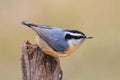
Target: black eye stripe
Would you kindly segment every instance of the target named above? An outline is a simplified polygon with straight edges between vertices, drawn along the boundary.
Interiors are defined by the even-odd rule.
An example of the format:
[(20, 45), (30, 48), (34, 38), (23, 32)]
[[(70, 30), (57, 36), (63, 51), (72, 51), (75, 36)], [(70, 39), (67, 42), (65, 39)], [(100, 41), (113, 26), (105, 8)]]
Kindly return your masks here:
[(67, 33), (65, 37), (66, 41), (68, 39), (75, 39), (86, 38), (83, 36), (75, 36), (68, 34)]
[(72, 33), (76, 33), (81, 34), (85, 36), (85, 34), (79, 31), (75, 30), (65, 30)]

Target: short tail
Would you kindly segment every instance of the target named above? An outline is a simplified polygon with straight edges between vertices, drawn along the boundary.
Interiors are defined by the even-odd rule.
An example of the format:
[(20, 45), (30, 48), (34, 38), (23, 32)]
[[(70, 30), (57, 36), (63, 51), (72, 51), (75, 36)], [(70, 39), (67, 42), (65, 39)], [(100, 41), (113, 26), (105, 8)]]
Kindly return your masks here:
[(31, 26), (38, 27), (38, 25), (31, 23), (27, 21), (23, 21), (21, 22), (24, 26), (25, 25), (31, 28)]

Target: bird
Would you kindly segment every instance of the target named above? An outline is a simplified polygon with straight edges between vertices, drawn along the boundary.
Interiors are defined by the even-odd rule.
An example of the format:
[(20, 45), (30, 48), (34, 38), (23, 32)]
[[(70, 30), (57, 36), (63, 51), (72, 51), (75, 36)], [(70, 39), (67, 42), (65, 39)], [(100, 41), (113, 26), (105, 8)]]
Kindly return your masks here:
[(48, 25), (40, 25), (36, 24), (26, 21), (22, 21), (22, 24), (30, 28), (36, 32), (37, 34), (37, 36), (35, 38), (36, 42), (39, 47), (44, 53), (53, 57), (65, 57), (73, 53), (81, 44), (82, 43), (87, 39), (89, 39), (94, 38), (90, 36), (86, 36), (83, 32), (76, 30), (67, 30), (63, 29)]

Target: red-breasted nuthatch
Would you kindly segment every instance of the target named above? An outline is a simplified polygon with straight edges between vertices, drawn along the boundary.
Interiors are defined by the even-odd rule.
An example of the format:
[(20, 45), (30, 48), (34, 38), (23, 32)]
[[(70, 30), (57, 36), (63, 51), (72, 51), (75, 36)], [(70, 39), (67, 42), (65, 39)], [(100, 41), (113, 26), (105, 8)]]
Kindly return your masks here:
[(62, 57), (70, 55), (72, 52), (73, 54), (73, 50), (74, 52), (76, 48), (78, 48), (79, 45), (86, 39), (91, 39), (92, 37), (85, 36), (85, 34), (79, 31), (75, 30), (65, 30), (51, 26), (45, 25), (38, 25), (25, 21), (23, 21), (22, 24), (27, 26), (33, 29), (38, 35), (36, 38), (36, 42), (43, 52), (45, 52), (45, 53), (54, 57)]

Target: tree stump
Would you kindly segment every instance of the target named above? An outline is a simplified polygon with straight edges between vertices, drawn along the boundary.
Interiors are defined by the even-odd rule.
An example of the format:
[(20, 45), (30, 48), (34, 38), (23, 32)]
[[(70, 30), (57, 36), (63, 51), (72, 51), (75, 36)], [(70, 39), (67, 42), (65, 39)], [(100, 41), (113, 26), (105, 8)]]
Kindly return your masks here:
[(28, 41), (26, 41), (23, 43), (22, 50), (21, 62), (22, 74), (22, 80), (62, 80), (62, 70), (61, 70), (59, 58), (56, 58), (46, 54), (39, 48), (37, 44), (32, 44)]

